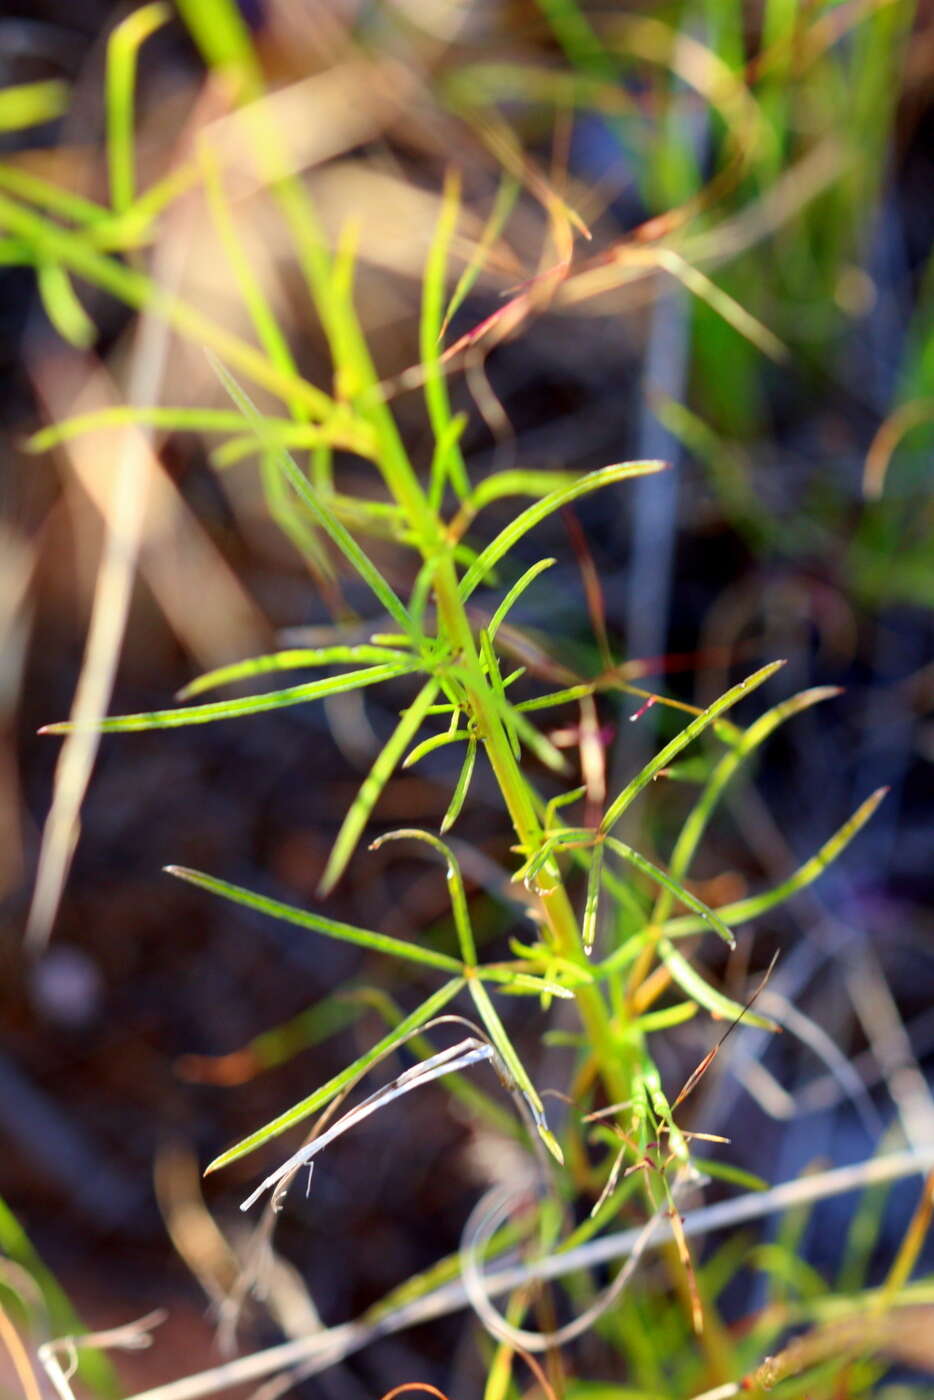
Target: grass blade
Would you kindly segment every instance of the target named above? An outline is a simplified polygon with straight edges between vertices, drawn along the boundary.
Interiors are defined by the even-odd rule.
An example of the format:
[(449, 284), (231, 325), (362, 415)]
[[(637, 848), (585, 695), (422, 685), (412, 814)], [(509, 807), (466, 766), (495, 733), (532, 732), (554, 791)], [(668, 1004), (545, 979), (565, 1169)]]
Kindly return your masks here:
[(372, 951), (452, 972), (460, 971), (460, 963), (450, 956), (373, 931), (344, 923), (254, 892), (202, 872), (179, 866), (166, 866), (167, 873), (252, 910), (344, 942), (367, 948)]
[[(158, 728), (172, 728), (206, 723), (283, 708), (370, 685), (406, 674), (416, 668), (417, 662), (406, 665), (394, 664), (376, 666), (260, 695), (168, 710), (105, 718), (91, 727), (96, 732), (137, 732)], [(71, 722), (63, 721), (44, 726), (38, 732), (44, 734), (64, 734), (72, 732), (75, 727)]]
[[(840, 693), (839, 687), (816, 687), (793, 696), (766, 712), (743, 733), (737, 744), (719, 760), (698, 800), (682, 826), (671, 856), (670, 873), (674, 880), (683, 881), (707, 823), (721, 795), (743, 761), (748, 757), (786, 720), (810, 706)], [(671, 906), (671, 895), (666, 891), (659, 896), (653, 916), (653, 923), (664, 923)]]
[(371, 843), (370, 850), (377, 850), (386, 841), (412, 839), (426, 843), (439, 854), (445, 863), (446, 879), (463, 961), (468, 967), (475, 967), (477, 960), (476, 947), (460, 867), (453, 853), (445, 843), (431, 833), (420, 829), (404, 828), (386, 834)]
[(108, 40), (105, 79), (105, 90), (107, 133), (106, 137), (111, 201), (114, 211), (119, 214), (129, 210), (135, 195), (135, 92), (139, 49), (148, 37), (169, 20), (171, 13), (168, 5), (157, 0), (132, 12), (115, 27)]
[[(784, 882), (764, 893), (720, 907), (717, 912), (722, 922), (733, 925), (748, 921), (775, 907), (818, 879), (824, 870), (842, 851), (869, 820), (890, 789), (883, 787), (873, 792), (827, 842), (807, 861)], [(700, 929), (699, 921), (691, 915), (668, 921), (663, 927), (666, 934), (682, 936)]]
[(604, 815), (600, 829), (604, 832), (609, 832), (633, 800), (677, 754), (704, 731), (718, 716), (738, 702), (744, 696), (762, 684), (784, 665), (784, 661), (776, 661), (765, 666), (726, 692), (692, 721), (667, 745), (659, 752), (621, 792)]
[(653, 473), (666, 469), (668, 463), (651, 460), (615, 464), (581, 476), (570, 485), (552, 492), (523, 511), (485, 547), (463, 577), (460, 584), (460, 597), (466, 600), (492, 569), (513, 547), (521, 537), (550, 515), (572, 501), (601, 488), (629, 478)]
[(411, 654), (381, 647), (362, 644), (353, 646), (339, 645), (329, 647), (305, 649), (290, 649), (249, 659), (214, 669), (199, 676), (177, 692), (177, 699), (185, 699), (213, 688), (272, 672), (338, 664), (364, 662), (409, 665)]
[(401, 766), (405, 768), (411, 767), (430, 753), (451, 743), (469, 740), (472, 736), (468, 730), (453, 730), (429, 737), (414, 747), (404, 759)]
[(451, 800), (440, 825), (440, 831), (443, 836), (453, 826), (461, 812), (467, 793), (475, 764), (477, 745), (476, 739), (472, 737), (467, 741), (467, 750), (464, 760)]
[(545, 558), (528, 568), (508, 591), (494, 612), (487, 630), (491, 642), (495, 639), (496, 633), (513, 606), (534, 580), (543, 572), (555, 564), (556, 560), (552, 558)]
[(674, 947), (668, 939), (662, 938), (658, 945), (659, 954), (672, 979), (686, 995), (703, 1007), (716, 1019), (735, 1021), (741, 1017), (745, 1023), (772, 1031), (779, 1029), (776, 1023), (761, 1015), (747, 1009), (711, 986)]
[(368, 1051), (306, 1098), (215, 1158), (206, 1169), (206, 1174), (217, 1170), (250, 1153), (303, 1120), (326, 1104), (355, 1080), (382, 1056), (393, 1049), (411, 1032), (416, 1030), (435, 1016), (454, 998), (464, 985), (463, 978), (457, 977), (448, 982), (410, 1014), (391, 1029), (388, 1034)]
[(216, 372), (231, 398), (241, 410), (256, 435), (265, 445), (301, 500), (308, 508), (318, 524), (331, 539), (358, 574), (366, 582), (385, 609), (408, 635), (412, 632), (411, 620), (402, 602), (344, 526), (324, 504), (288, 452), (267, 435), (263, 419), (250, 399), (223, 364), (215, 356), (210, 356)]
[(331, 852), (319, 888), (320, 893), (325, 894), (331, 890), (343, 872), (358, 842), (375, 804), (385, 785), (414, 738), (439, 688), (436, 680), (430, 680), (423, 687), (414, 701), (403, 713), (399, 723), (375, 761), (345, 817)]
[(712, 909), (669, 875), (637, 852), (614, 837), (606, 837), (606, 843), (624, 859), (662, 886), (669, 894), (695, 911), (707, 926), (711, 927), (731, 948), (735, 948), (735, 940), (730, 930)]
[(45, 311), (50, 321), (63, 340), (79, 349), (88, 349), (97, 339), (97, 328), (85, 310), (75, 291), (68, 273), (57, 262), (39, 261), (36, 268), (38, 290)]
[(585, 954), (590, 957), (595, 941), (600, 890), (605, 847), (605, 842), (599, 842), (594, 846), (588, 874), (584, 910), (582, 922), (582, 941)]
[(471, 978), (468, 983), (469, 990), (485, 1027), (509, 1074), (525, 1100), (542, 1141), (559, 1163), (563, 1164), (563, 1155), (557, 1141), (548, 1128), (541, 1099), (537, 1092), (504, 1027), (483, 984), (475, 978)]
[(429, 419), (436, 442), (444, 442), (445, 451), (436, 455), (432, 465), (436, 474), (430, 479), (429, 498), (439, 503), (443, 499), (445, 480), (449, 479), (457, 495), (462, 498), (469, 492), (470, 485), (462, 452), (457, 440), (460, 434), (454, 431), (446, 378), (439, 359), (448, 254), (460, 215), (461, 200), (460, 177), (454, 168), (446, 174), (440, 213), (424, 269), (420, 326), (420, 355), (424, 376), (424, 390)]
[(54, 120), (67, 110), (69, 99), (68, 85), (58, 80), (50, 79), (9, 86), (0, 91), (0, 132), (18, 131)]
[[(67, 418), (41, 429), (26, 440), (24, 449), (31, 453), (41, 453), (86, 433), (138, 423), (166, 432), (242, 433), (245, 418), (236, 410), (158, 406), (113, 405)], [(258, 442), (253, 434), (217, 449), (212, 458), (220, 467), (252, 452), (260, 452), (270, 437), (285, 446), (312, 447), (322, 442), (367, 455), (372, 448), (371, 438), (347, 423), (304, 425), (280, 418), (260, 415), (264, 433), (263, 441)]]

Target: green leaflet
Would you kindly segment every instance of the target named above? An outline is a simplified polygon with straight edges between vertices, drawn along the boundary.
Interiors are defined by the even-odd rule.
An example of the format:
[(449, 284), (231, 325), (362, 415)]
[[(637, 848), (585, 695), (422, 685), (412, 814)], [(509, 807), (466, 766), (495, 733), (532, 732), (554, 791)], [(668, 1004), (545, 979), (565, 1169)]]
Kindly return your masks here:
[(166, 866), (167, 873), (250, 909), (330, 937), (384, 954), (448, 971), (459, 971), (461, 965), (457, 960), (442, 953), (320, 915), (259, 894), (202, 872), (179, 866)]
[(252, 1152), (274, 1137), (284, 1132), (324, 1106), (386, 1053), (402, 1042), (408, 1033), (417, 1029), (443, 1009), (464, 986), (463, 978), (457, 977), (448, 982), (407, 1017), (394, 1026), (387, 1035), (368, 1051), (303, 1100), (215, 1158), (206, 1169), (206, 1173), (215, 1171)]
[(742, 697), (758, 687), (784, 665), (784, 661), (776, 661), (765, 666), (726, 692), (692, 721), (649, 762), (641, 771), (622, 791), (607, 810), (601, 823), (601, 831), (609, 832), (633, 800), (667, 764), (675, 756), (707, 728), (718, 716), (738, 702)]
[(652, 473), (665, 469), (667, 464), (659, 461), (635, 461), (617, 464), (581, 476), (568, 486), (552, 492), (522, 512), (487, 545), (464, 575), (460, 584), (460, 597), (465, 601), (495, 566), (529, 530), (560, 508), (589, 493), (628, 478)]
[(745, 1023), (772, 1031), (779, 1029), (776, 1023), (767, 1018), (746, 1009), (711, 986), (674, 947), (670, 940), (661, 938), (658, 945), (661, 958), (672, 978), (685, 994), (702, 1006), (718, 1019), (735, 1021), (742, 1017)]
[(337, 645), (323, 648), (289, 649), (216, 668), (199, 676), (177, 692), (177, 699), (185, 699), (213, 688), (271, 672), (352, 663), (370, 662), (380, 664), (401, 664), (404, 668), (411, 663), (411, 653), (363, 644), (349, 646)]
[[(137, 732), (157, 728), (172, 728), (211, 722), (278, 709), (353, 690), (406, 674), (418, 668), (417, 662), (406, 665), (393, 664), (376, 666), (260, 695), (168, 710), (104, 718), (94, 729), (100, 732)], [(74, 727), (68, 720), (44, 726), (39, 732), (46, 734), (61, 734), (70, 732)]]
[(438, 681), (429, 680), (412, 703), (404, 712), (395, 730), (378, 755), (345, 817), (331, 852), (320, 886), (321, 893), (329, 892), (342, 874), (359, 840), (365, 825), (386, 783), (405, 753), (419, 729), (439, 688)]

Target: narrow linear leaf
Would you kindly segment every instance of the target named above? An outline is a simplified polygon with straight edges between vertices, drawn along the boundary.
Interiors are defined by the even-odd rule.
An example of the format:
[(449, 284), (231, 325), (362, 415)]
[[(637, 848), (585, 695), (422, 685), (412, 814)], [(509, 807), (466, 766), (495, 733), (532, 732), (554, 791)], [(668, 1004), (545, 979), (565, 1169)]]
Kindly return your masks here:
[(49, 79), (5, 87), (0, 93), (0, 132), (13, 132), (54, 120), (67, 110), (69, 99), (68, 85), (56, 79)]
[(461, 209), (461, 181), (457, 169), (450, 169), (445, 176), (440, 213), (426, 260), (422, 282), (422, 302), (419, 331), (420, 357), (424, 375), (424, 391), (429, 418), (436, 442), (444, 442), (445, 451), (436, 453), (432, 463), (433, 475), (430, 482), (430, 499), (438, 506), (443, 498), (446, 480), (450, 482), (459, 497), (466, 496), (470, 486), (465, 464), (458, 440), (460, 433), (452, 431), (453, 422), (445, 374), (440, 362), (440, 340), (449, 249), (459, 221)]
[(513, 882), (522, 882), (532, 889), (536, 889), (536, 878), (543, 868), (559, 851), (572, 846), (592, 846), (594, 842), (594, 832), (587, 828), (565, 828), (546, 836), (537, 850), (532, 851), (526, 860), (514, 873), (512, 877)]
[(593, 950), (597, 928), (597, 920), (605, 846), (605, 842), (598, 842), (593, 849), (592, 858), (588, 872), (585, 901), (582, 923), (582, 941), (585, 954), (589, 957)]
[(521, 712), (527, 712), (554, 707), (593, 695), (596, 685), (592, 682), (583, 682), (575, 686), (520, 702), (514, 707)]
[[(740, 766), (783, 722), (814, 704), (840, 694), (838, 687), (817, 687), (790, 697), (761, 716), (743, 733), (737, 744), (722, 757), (710, 775), (700, 796), (682, 826), (671, 857), (670, 870), (673, 879), (682, 881), (687, 872), (704, 830), (720, 797)], [(671, 904), (669, 893), (664, 891), (656, 904), (652, 922), (662, 923), (667, 917)]]
[(411, 1032), (416, 1030), (439, 1013), (464, 986), (463, 978), (457, 977), (448, 982), (410, 1014), (391, 1029), (388, 1034), (368, 1051), (310, 1095), (221, 1154), (208, 1165), (205, 1174), (215, 1171), (254, 1151), (271, 1139), (281, 1134), (327, 1104), (343, 1089), (352, 1083), (382, 1056), (393, 1049)]
[(404, 759), (401, 766), (406, 769), (414, 765), (430, 753), (449, 744), (468, 740), (472, 737), (468, 730), (455, 730), (432, 736), (415, 746)]
[(696, 1015), (698, 1008), (696, 1001), (678, 1003), (657, 1011), (644, 1013), (631, 1023), (632, 1031), (638, 1034), (648, 1034), (662, 1030), (666, 1030), (690, 1020)]
[(450, 956), (373, 931), (344, 923), (254, 892), (202, 872), (179, 866), (166, 866), (167, 873), (247, 908), (326, 936), (385, 954), (451, 972), (460, 972), (460, 963)]
[(236, 682), (259, 675), (273, 672), (349, 663), (356, 664), (365, 662), (409, 665), (412, 659), (410, 653), (365, 644), (348, 646), (344, 645), (306, 649), (288, 649), (226, 665), (200, 675), (177, 692), (177, 699), (182, 700), (216, 687)]
[(501, 673), (487, 630), (482, 628), (479, 635), (481, 659), (489, 681), (491, 690), (499, 711), (514, 756), (517, 760), (521, 757), (519, 739), (511, 705), (505, 694)]
[(76, 293), (68, 273), (57, 263), (41, 260), (37, 266), (37, 286), (43, 306), (50, 321), (64, 341), (80, 349), (86, 349), (93, 344), (97, 337), (97, 328), (85, 310)]
[(417, 733), (439, 688), (438, 681), (430, 680), (423, 687), (414, 701), (403, 713), (398, 725), (378, 756), (345, 817), (332, 849), (319, 889), (323, 895), (331, 890), (343, 872), (358, 842), (375, 804), (387, 782)]
[(539, 561), (526, 570), (507, 592), (503, 599), (494, 612), (487, 630), (491, 641), (493, 641), (500, 626), (518, 599), (541, 573), (553, 566), (557, 561), (553, 558), (546, 558)]
[(770, 1031), (776, 1031), (780, 1028), (771, 1020), (745, 1008), (711, 986), (674, 947), (667, 938), (662, 938), (658, 945), (659, 954), (672, 979), (684, 993), (719, 1019), (734, 1021), (742, 1017), (744, 1022)]
[(748, 1191), (759, 1192), (768, 1190), (768, 1183), (759, 1176), (728, 1163), (700, 1157), (692, 1153), (692, 1161), (697, 1170), (714, 1179), (719, 1179)]
[[(827, 842), (787, 880), (770, 890), (758, 895), (720, 907), (716, 913), (725, 924), (734, 925), (754, 918), (775, 907), (818, 879), (824, 870), (842, 851), (869, 820), (888, 792), (888, 787), (882, 787), (871, 794)], [(697, 931), (700, 925), (698, 920), (690, 916), (668, 920), (663, 927), (665, 933), (674, 936), (682, 936)]]
[(495, 473), (483, 479), (465, 502), (465, 508), (475, 514), (496, 500), (507, 497), (522, 496), (545, 497), (556, 491), (571, 489), (581, 479), (577, 473), (523, 469), (519, 468)]
[(477, 961), (476, 946), (459, 864), (450, 848), (432, 833), (417, 828), (404, 828), (387, 833), (371, 843), (370, 850), (379, 849), (384, 842), (405, 839), (413, 839), (428, 844), (445, 862), (446, 879), (463, 961), (467, 966), (474, 967)]
[(442, 836), (453, 826), (461, 812), (469, 787), (476, 759), (477, 741), (472, 736), (467, 743), (467, 750), (461, 770), (450, 802), (441, 823), (440, 830)]
[[(138, 423), (148, 425), (158, 430), (206, 433), (237, 433), (244, 427), (243, 415), (235, 410), (224, 410), (159, 406), (112, 405), (105, 408), (75, 415), (37, 431), (25, 441), (25, 450), (31, 453), (43, 453), (60, 444), (89, 433)], [(295, 436), (312, 434), (313, 429), (278, 418), (263, 418), (267, 433), (282, 436), (290, 445)], [(256, 439), (251, 434), (248, 440), (252, 451), (258, 450)], [(302, 437), (297, 446), (312, 445)], [(321, 428), (316, 431), (323, 435), (327, 430)]]
[(515, 203), (521, 187), (519, 181), (504, 170), (490, 214), (469, 261), (460, 277), (446, 309), (442, 326), (442, 334), (473, 286), (486, 256), (498, 237)]
[(555, 511), (574, 500), (589, 493), (628, 478), (654, 473), (666, 469), (667, 463), (652, 460), (615, 464), (580, 477), (570, 486), (554, 491), (522, 512), (484, 549), (462, 578), (460, 585), (460, 597), (467, 599), (499, 561), (510, 551), (520, 538)]
[(502, 1023), (485, 988), (477, 978), (473, 977), (468, 980), (468, 987), (482, 1021), (507, 1070), (526, 1102), (540, 1137), (550, 1152), (559, 1163), (563, 1164), (563, 1155), (555, 1138), (548, 1128), (541, 1099), (537, 1092)]
[[(96, 732), (136, 732), (159, 728), (172, 728), (218, 721), (287, 707), (360, 688), (409, 673), (417, 668), (418, 662), (407, 665), (397, 664), (376, 666), (260, 695), (169, 710), (105, 718), (93, 727)], [(71, 732), (74, 727), (68, 720), (44, 726), (38, 732), (42, 734), (63, 734)]]
[(385, 608), (408, 635), (412, 632), (412, 624), (404, 605), (378, 570), (340, 521), (324, 504), (288, 452), (266, 433), (263, 419), (250, 398), (216, 356), (209, 356), (217, 374), (232, 399), (241, 410), (256, 435), (263, 442), (302, 501), (308, 508), (318, 524), (328, 535)]
[(108, 39), (105, 84), (108, 168), (111, 199), (115, 212), (122, 213), (129, 209), (135, 195), (135, 93), (139, 50), (147, 38), (171, 18), (170, 6), (156, 0), (133, 11), (113, 29)]
[(613, 837), (607, 837), (605, 842), (625, 860), (664, 888), (674, 897), (695, 911), (707, 927), (713, 929), (731, 948), (735, 948), (735, 939), (731, 931), (712, 909), (672, 877), (630, 847)]
[(609, 832), (634, 799), (672, 759), (705, 730), (720, 715), (761, 685), (786, 663), (780, 659), (765, 666), (723, 694), (692, 721), (650, 761), (622, 791), (607, 810), (601, 823), (601, 831)]

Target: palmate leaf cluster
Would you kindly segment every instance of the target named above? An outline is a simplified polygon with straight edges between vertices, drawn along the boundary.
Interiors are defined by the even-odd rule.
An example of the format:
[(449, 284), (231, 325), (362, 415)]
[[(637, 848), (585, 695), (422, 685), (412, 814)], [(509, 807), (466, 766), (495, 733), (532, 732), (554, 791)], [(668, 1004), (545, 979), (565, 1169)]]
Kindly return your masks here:
[[(210, 1169), (224, 1167), (340, 1101), (372, 1069), (405, 1045), (429, 1063), (435, 1049), (425, 1035), (463, 1002), (471, 1009), (475, 1059), (489, 1058), (539, 1142), (561, 1163), (562, 1143), (549, 1126), (541, 1094), (496, 1008), (498, 995), (535, 997), (544, 1016), (555, 997), (575, 1005), (575, 1082), (589, 1100), (621, 1104), (624, 1128), (598, 1127), (595, 1141), (606, 1150), (594, 1216), (572, 1238), (589, 1239), (643, 1180), (619, 1171), (653, 1159), (658, 1173), (685, 1168), (693, 1153), (653, 1058), (650, 1039), (698, 1013), (775, 1029), (772, 1019), (724, 994), (692, 960), (699, 936), (710, 933), (732, 947), (738, 930), (811, 884), (867, 822), (884, 794), (873, 792), (800, 868), (777, 887), (713, 909), (691, 885), (693, 859), (725, 791), (780, 725), (837, 692), (824, 686), (779, 699), (746, 726), (730, 712), (780, 672), (781, 660), (760, 666), (690, 718), (608, 802), (599, 821), (570, 820), (584, 794), (540, 719), (603, 695), (607, 703), (636, 690), (625, 666), (565, 678), (561, 688), (531, 695), (509, 645), (511, 611), (529, 589), (547, 587), (548, 557), (522, 568), (519, 545), (548, 517), (593, 492), (625, 490), (627, 481), (665, 469), (660, 461), (623, 461), (586, 474), (510, 468), (474, 481), (461, 444), (465, 423), (449, 404), (446, 329), (470, 292), (518, 197), (523, 173), (508, 140), (493, 143), (503, 171), (489, 218), (456, 282), (449, 267), (462, 201), (458, 174), (448, 174), (421, 284), (419, 377), (433, 444), (430, 461), (414, 461), (405, 446), (356, 312), (354, 230), (330, 248), (305, 185), (291, 172), (269, 108), (256, 52), (232, 2), (186, 0), (178, 6), (209, 67), (237, 94), (227, 141), (246, 153), (288, 234), (333, 363), (332, 393), (305, 379), (245, 250), (226, 181), (225, 148), (202, 132), (184, 161), (146, 190), (137, 188), (133, 97), (140, 46), (170, 15), (163, 4), (147, 4), (114, 29), (107, 64), (108, 203), (78, 196), (14, 165), (0, 165), (0, 221), (5, 259), (34, 266), (42, 302), (59, 333), (75, 347), (92, 344), (95, 330), (73, 288), (78, 278), (202, 348), (230, 402), (224, 409), (121, 404), (76, 416), (37, 432), (29, 446), (39, 453), (98, 430), (196, 431), (210, 438), (218, 471), (255, 458), (269, 509), (324, 589), (342, 572), (364, 584), (371, 604), (366, 639), (349, 641), (342, 627), (316, 646), (295, 645), (208, 671), (186, 686), (177, 705), (153, 712), (99, 718), (95, 732), (117, 734), (234, 720), (391, 683), (407, 700), (340, 826), (320, 885), (322, 901), (344, 874), (393, 775), (443, 749), (453, 754), (449, 800), (434, 832), (408, 829), (381, 837), (419, 842), (445, 869), (453, 934), (449, 950), (349, 924), (235, 885), (218, 874), (171, 866), (171, 874), (245, 908), (439, 976), (439, 987), (407, 1013), (380, 999), (387, 1033), (338, 1074), (216, 1158)], [(535, 929), (512, 937), (508, 958), (485, 960), (473, 927), (468, 896), (449, 834), (463, 811), (478, 762), (492, 768), (516, 855), (509, 877), (525, 890)], [(158, 241), (161, 218), (192, 191), (198, 191), (253, 332), (245, 339), (162, 285), (139, 254)], [(624, 814), (698, 742), (707, 746), (696, 797), (664, 864), (649, 859), (617, 834)], [(633, 257), (625, 277), (648, 261), (673, 276), (760, 353), (781, 356), (782, 342), (674, 249)], [(776, 118), (713, 64), (718, 80), (703, 93), (728, 126), (726, 165), (748, 175), (759, 136)], [(575, 66), (574, 92), (601, 88), (603, 60), (573, 4), (548, 6), (555, 32)], [(579, 222), (562, 198), (529, 182), (541, 200), (564, 277)], [(382, 489), (377, 498), (346, 494), (334, 469), (334, 453), (349, 452), (373, 465)], [(63, 103), (58, 88), (3, 94), (21, 126), (52, 115)], [(499, 1130), (515, 1130), (496, 1095), (458, 1078), (449, 1088)], [(407, 589), (396, 588), (375, 563), (370, 545), (390, 541), (400, 550)], [(490, 540), (482, 529), (486, 507), (513, 497), (527, 502)], [(627, 39), (659, 62), (665, 25), (655, 21), (627, 30)], [(488, 100), (504, 75), (492, 66), (476, 70), (472, 101)], [(535, 310), (536, 289), (522, 289), (501, 315), (518, 323)], [(246, 681), (272, 687), (232, 698), (202, 698)], [(702, 1271), (710, 1296), (727, 1264), (715, 1258)], [(451, 105), (468, 104), (463, 83), (450, 80)], [(48, 725), (45, 732), (76, 736), (68, 721)], [(730, 1169), (703, 1158), (704, 1170), (730, 1178)], [(580, 1153), (580, 1127), (572, 1120), (565, 1130)], [(642, 1341), (627, 1337), (637, 1372)], [(503, 1365), (501, 1351), (491, 1373), (492, 1395)]]

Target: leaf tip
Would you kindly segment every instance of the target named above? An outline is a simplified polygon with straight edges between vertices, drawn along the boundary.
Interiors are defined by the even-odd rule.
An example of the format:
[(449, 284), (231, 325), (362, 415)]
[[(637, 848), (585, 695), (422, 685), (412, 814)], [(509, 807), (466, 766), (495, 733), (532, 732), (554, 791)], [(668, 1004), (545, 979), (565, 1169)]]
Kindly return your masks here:
[(545, 1127), (539, 1126), (538, 1131), (541, 1139), (550, 1153), (562, 1167), (564, 1164), (564, 1157), (560, 1146), (556, 1139), (550, 1130)]

